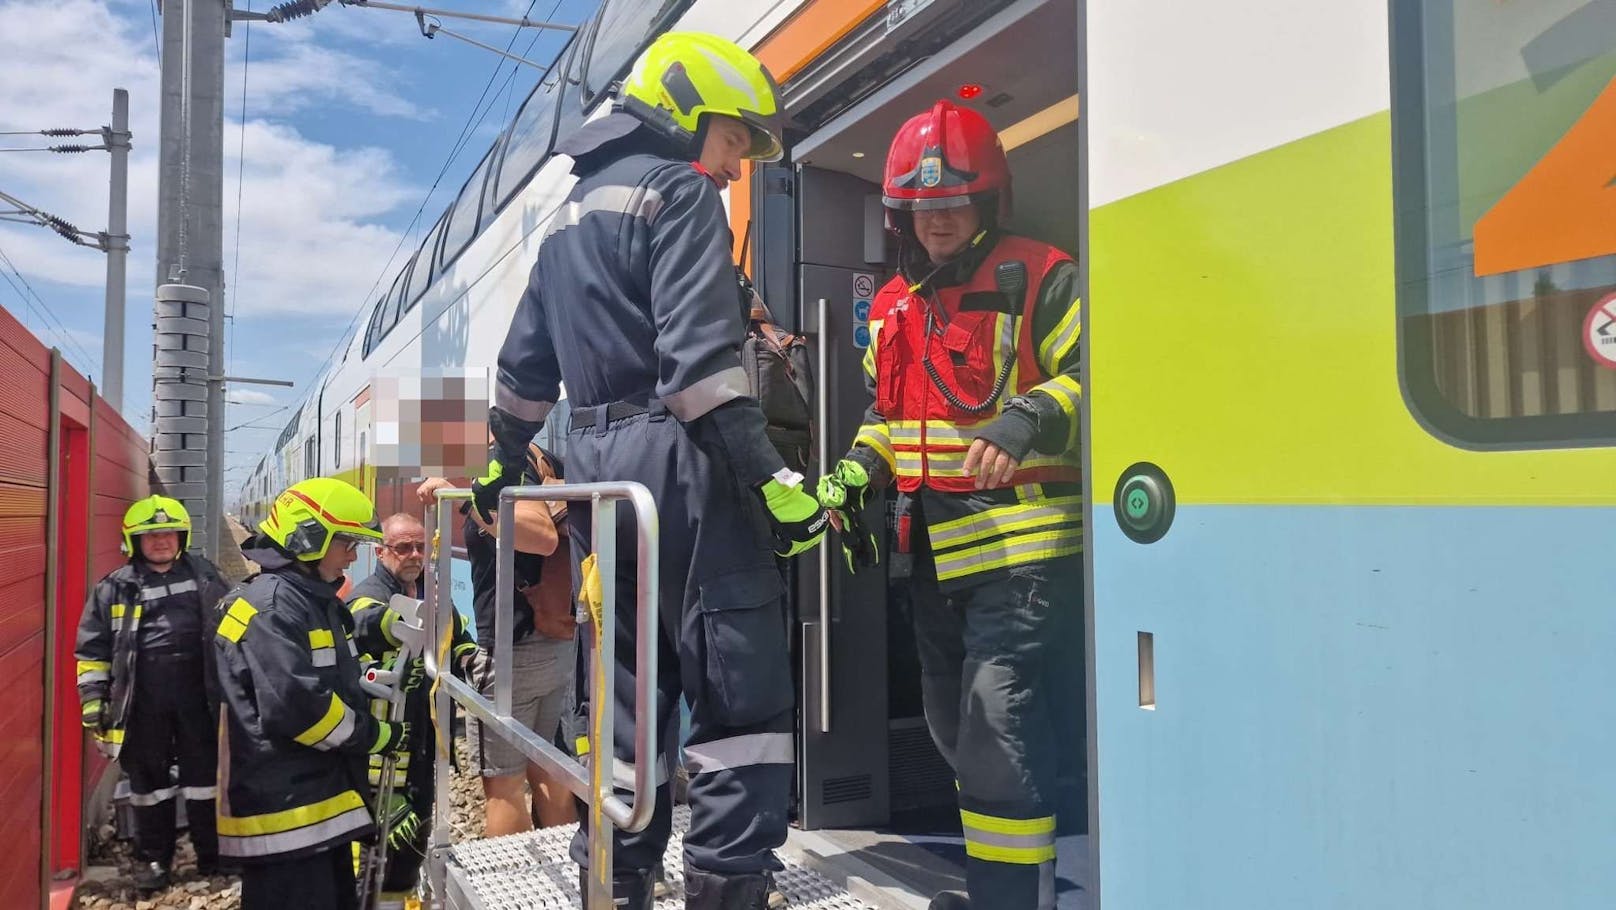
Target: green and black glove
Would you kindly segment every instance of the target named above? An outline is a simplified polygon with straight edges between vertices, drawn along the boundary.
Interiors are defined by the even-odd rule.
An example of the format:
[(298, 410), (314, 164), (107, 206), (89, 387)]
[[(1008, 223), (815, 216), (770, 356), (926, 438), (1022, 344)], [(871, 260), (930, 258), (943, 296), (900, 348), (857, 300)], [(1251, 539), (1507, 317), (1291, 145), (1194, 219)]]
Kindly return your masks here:
[(816, 492), (819, 505), (836, 514), (841, 525), (842, 550), (850, 572), (856, 573), (858, 569), (879, 564), (879, 552), (874, 534), (863, 520), (863, 511), (869, 494), (870, 478), (863, 465), (853, 459), (842, 459), (831, 474), (820, 478)]
[(398, 753), (405, 753), (408, 748), (411, 729), (411, 724), (407, 721), (390, 722), (386, 721), (378, 721), (378, 738), (369, 750), (371, 754)]
[(408, 848), (413, 849), (415, 837), (421, 825), (421, 818), (405, 795), (394, 793), (391, 798), (382, 819), (382, 824), (386, 834), (389, 849), (395, 852)]
[(788, 557), (807, 552), (820, 543), (828, 526), (828, 515), (815, 499), (801, 489), (802, 476), (786, 468), (756, 489), (763, 499), (771, 521), (777, 554)]
[(106, 729), (108, 718), (105, 702), (100, 698), (92, 698), (83, 702), (81, 709), (81, 723), (85, 729), (98, 733)]

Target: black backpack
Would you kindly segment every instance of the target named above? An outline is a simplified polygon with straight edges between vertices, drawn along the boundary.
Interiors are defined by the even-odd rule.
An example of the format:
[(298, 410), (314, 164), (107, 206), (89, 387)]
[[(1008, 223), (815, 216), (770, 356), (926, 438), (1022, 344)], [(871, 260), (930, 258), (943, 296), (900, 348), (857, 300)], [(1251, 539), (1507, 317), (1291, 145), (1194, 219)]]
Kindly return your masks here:
[(743, 303), (748, 313), (748, 326), (741, 353), (750, 388), (764, 415), (768, 437), (789, 468), (798, 472), (806, 471), (814, 448), (813, 408), (814, 384), (806, 337), (786, 331), (775, 324), (770, 311), (745, 274), (736, 269)]

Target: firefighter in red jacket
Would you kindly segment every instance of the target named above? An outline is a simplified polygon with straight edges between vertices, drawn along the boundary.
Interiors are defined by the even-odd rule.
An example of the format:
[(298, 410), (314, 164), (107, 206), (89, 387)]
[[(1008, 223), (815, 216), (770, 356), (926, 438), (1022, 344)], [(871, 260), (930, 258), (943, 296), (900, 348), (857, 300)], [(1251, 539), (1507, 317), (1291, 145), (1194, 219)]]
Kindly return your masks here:
[(821, 484), (821, 498), (841, 531), (850, 559), (873, 550), (873, 540), (852, 539), (867, 492), (897, 482), (899, 520), (895, 551), (912, 555), (910, 585), (926, 715), (933, 738), (956, 772), (967, 855), (967, 895), (939, 894), (931, 907), (1053, 908), (1057, 710), (1043, 680), (1060, 646), (1056, 634), (1068, 614), (1081, 609), (1082, 494), (1078, 440), (1080, 307), (1076, 263), (1059, 249), (1003, 231), (1010, 208), (1010, 176), (1001, 141), (977, 112), (941, 100), (898, 130), (886, 162), (883, 192), (890, 227), (900, 236), (900, 269), (873, 301), (864, 367), (875, 400), (847, 456)]

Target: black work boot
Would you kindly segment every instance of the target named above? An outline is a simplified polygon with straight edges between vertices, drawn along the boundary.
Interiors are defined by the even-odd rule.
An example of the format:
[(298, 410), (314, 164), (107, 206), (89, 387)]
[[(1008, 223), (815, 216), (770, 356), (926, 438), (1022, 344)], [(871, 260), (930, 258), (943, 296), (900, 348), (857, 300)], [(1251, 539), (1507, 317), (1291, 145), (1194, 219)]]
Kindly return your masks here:
[(779, 887), (772, 872), (764, 872), (768, 882), (768, 890), (766, 902), (767, 910), (784, 910), (789, 904), (789, 900)]
[(133, 879), (136, 890), (144, 894), (150, 894), (169, 887), (171, 880), (169, 870), (161, 863), (153, 861), (137, 867)]
[[(653, 903), (653, 870), (635, 871), (614, 870), (612, 893), (614, 906), (631, 910), (651, 910)], [(580, 897), (587, 903), (589, 880), (590, 876), (588, 870), (580, 869), (579, 876)]]
[(738, 874), (722, 874), (704, 871), (691, 866), (687, 863), (685, 869), (685, 910), (766, 910), (770, 885), (770, 878), (765, 873)]
[(928, 910), (970, 910), (971, 904), (969, 897), (963, 892), (957, 891), (943, 891), (934, 896), (928, 906)]

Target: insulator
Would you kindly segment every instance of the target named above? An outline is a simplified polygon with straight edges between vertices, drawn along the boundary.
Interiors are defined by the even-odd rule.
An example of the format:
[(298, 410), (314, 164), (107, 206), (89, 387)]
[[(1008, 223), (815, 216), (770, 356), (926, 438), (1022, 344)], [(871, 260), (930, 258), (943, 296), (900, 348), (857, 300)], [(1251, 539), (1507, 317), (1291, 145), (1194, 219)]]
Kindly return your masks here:
[(276, 23), (289, 21), (312, 15), (326, 5), (318, 0), (291, 0), (293, 1), (273, 6), (266, 15), (266, 21)]

